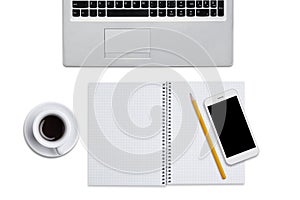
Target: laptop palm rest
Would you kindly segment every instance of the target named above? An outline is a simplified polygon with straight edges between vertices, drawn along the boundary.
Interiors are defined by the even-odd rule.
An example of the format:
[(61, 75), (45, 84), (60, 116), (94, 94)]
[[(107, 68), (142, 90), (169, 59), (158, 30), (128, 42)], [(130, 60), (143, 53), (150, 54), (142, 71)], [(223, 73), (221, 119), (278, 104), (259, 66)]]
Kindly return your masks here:
[(150, 29), (140, 28), (142, 29), (113, 28), (111, 29), (104, 29), (104, 35), (105, 45), (104, 50), (105, 54), (105, 58), (116, 58), (120, 59), (133, 58), (150, 58), (150, 51), (151, 47), (150, 40), (151, 36), (150, 33)]

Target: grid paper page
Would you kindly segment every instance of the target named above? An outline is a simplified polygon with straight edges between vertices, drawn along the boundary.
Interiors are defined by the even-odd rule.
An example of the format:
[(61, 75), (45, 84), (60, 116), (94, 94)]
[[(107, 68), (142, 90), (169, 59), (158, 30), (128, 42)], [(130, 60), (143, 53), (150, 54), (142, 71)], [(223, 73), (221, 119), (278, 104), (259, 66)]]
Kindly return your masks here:
[[(244, 163), (231, 166), (226, 164), (216, 140), (213, 130), (204, 107), (204, 100), (211, 96), (222, 92), (222, 88), (219, 88), (220, 84), (216, 83), (210, 83), (194, 82), (188, 83), (180, 82), (172, 83), (172, 140), (172, 149), (171, 184), (243, 184), (245, 178)], [(207, 126), (211, 137), (214, 142), (217, 153), (218, 154), (227, 176), (226, 180), (222, 180), (202, 130), (198, 121), (188, 93), (192, 93), (198, 104), (201, 113)], [(236, 89), (238, 92), (243, 105), (244, 103), (244, 84), (239, 82), (223, 82), (224, 91), (231, 89)], [(210, 86), (210, 90), (208, 89), (208, 85)]]
[(158, 186), (162, 185), (162, 134), (161, 129), (162, 125), (161, 112), (161, 97), (162, 83), (155, 84), (143, 83), (123, 83), (119, 84), (115, 83), (91, 83), (89, 85), (88, 132), (88, 184), (93, 186), (100, 185), (141, 185)]

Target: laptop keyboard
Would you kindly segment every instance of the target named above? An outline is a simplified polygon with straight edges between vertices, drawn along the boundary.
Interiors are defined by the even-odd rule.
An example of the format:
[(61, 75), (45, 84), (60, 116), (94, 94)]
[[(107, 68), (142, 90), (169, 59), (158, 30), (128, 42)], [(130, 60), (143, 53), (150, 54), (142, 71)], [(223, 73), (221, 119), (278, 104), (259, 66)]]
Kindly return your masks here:
[(72, 0), (72, 18), (88, 19), (95, 18), (99, 19), (108, 18), (130, 18), (128, 17), (149, 18), (194, 18), (202, 19), (209, 18), (224, 18), (225, 14), (225, 0), (149, 0), (145, 1), (143, 0), (139, 1), (135, 0), (127, 1), (129, 0), (118, 0), (112, 1), (108, 0), (104, 1), (103, 0), (97, 1), (78, 1)]

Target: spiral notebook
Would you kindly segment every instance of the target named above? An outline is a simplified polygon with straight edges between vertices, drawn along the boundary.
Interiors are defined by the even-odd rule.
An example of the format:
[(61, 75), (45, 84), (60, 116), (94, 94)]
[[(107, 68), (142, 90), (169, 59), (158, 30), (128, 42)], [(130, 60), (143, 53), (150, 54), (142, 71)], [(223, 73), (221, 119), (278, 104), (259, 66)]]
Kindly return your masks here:
[[(194, 82), (165, 82), (163, 83), (90, 83), (88, 93), (88, 182), (89, 186), (112, 185), (134, 185), (157, 186), (192, 184), (243, 184), (245, 177), (244, 167), (243, 163), (232, 166), (228, 166), (223, 158), (203, 105), (204, 99), (225, 90), (236, 89), (244, 102), (244, 84), (239, 82), (214, 83)], [(216, 165), (196, 116), (190, 100), (189, 93), (192, 93), (198, 102), (201, 111), (227, 176), (226, 180), (222, 180)]]

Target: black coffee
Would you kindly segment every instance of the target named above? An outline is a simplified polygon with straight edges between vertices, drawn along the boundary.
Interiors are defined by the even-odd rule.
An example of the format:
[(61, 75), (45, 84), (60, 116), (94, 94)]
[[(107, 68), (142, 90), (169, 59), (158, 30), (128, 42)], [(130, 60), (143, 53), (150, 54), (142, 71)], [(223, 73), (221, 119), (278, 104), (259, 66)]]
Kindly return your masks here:
[(64, 135), (65, 131), (65, 125), (63, 121), (60, 117), (54, 115), (50, 115), (43, 118), (40, 123), (39, 128), (40, 133), (43, 138), (49, 141), (56, 141), (60, 139)]

